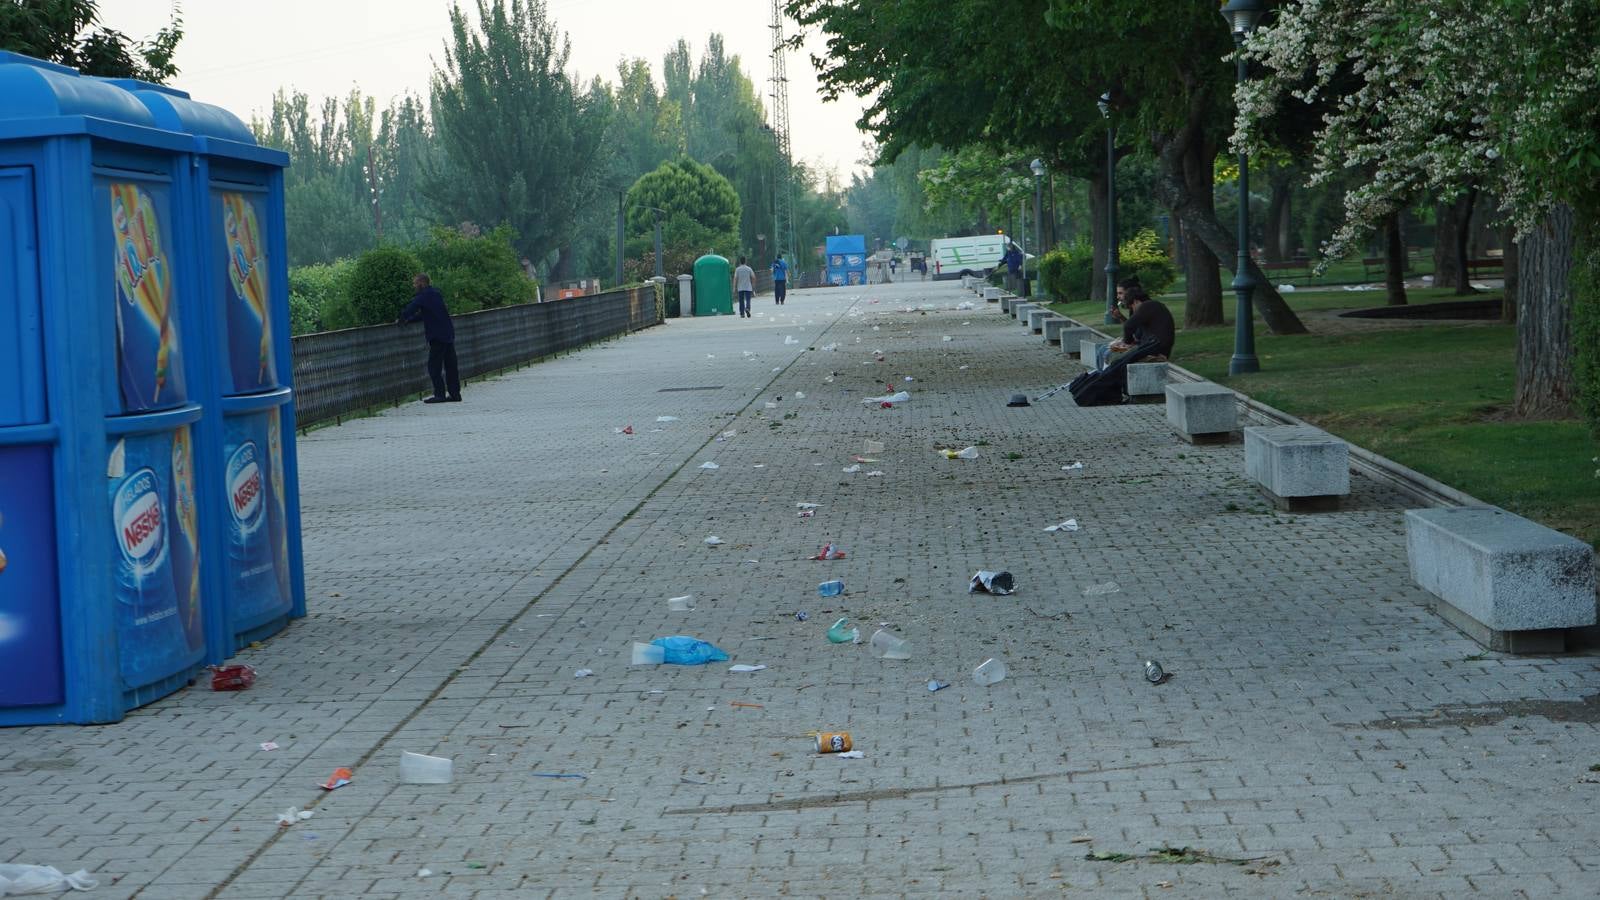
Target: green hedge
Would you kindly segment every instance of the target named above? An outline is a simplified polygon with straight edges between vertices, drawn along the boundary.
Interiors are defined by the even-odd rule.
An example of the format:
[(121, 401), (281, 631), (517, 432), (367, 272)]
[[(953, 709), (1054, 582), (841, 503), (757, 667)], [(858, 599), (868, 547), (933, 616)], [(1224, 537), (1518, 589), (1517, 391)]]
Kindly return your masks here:
[(537, 296), (537, 283), (528, 278), (520, 264), (520, 257), (513, 245), (514, 232), (506, 225), (480, 235), (467, 236), (453, 229), (435, 228), (428, 242), (411, 248), (433, 285), (440, 290), (451, 313), (456, 314), (534, 301)]
[(1089, 299), (1095, 274), (1092, 246), (1086, 240), (1059, 247), (1044, 254), (1040, 261), (1040, 267), (1044, 290), (1053, 299), (1060, 302), (1077, 302)]
[(1143, 229), (1119, 246), (1119, 280), (1137, 276), (1146, 292), (1153, 296), (1158, 295), (1177, 280), (1177, 270), (1161, 245), (1160, 240), (1152, 229)]
[(383, 246), (363, 253), (356, 261), (348, 289), (349, 303), (358, 325), (374, 325), (392, 323), (398, 318), (400, 312), (413, 295), (412, 278), (423, 270), (416, 255), (403, 248), (392, 246)]

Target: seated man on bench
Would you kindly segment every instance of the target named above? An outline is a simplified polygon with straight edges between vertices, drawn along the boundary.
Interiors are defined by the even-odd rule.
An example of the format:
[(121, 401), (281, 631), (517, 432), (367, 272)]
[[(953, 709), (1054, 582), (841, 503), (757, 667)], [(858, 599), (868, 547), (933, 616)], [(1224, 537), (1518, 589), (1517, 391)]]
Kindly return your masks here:
[(1112, 353), (1124, 353), (1137, 348), (1153, 344), (1152, 353), (1142, 356), (1140, 361), (1149, 362), (1166, 361), (1171, 354), (1175, 340), (1175, 322), (1171, 313), (1163, 304), (1150, 298), (1137, 278), (1128, 278), (1117, 286), (1117, 306), (1113, 311), (1114, 318), (1124, 323), (1123, 338), (1101, 348), (1101, 357), (1096, 360), (1096, 369), (1103, 369), (1109, 361)]

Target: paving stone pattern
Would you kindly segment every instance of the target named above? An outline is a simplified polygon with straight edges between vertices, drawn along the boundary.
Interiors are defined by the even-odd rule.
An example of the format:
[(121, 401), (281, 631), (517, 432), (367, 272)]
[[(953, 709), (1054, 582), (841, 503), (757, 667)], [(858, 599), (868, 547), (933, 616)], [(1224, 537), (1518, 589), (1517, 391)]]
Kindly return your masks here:
[[(1401, 498), (1360, 477), (1337, 514), (1277, 514), (1244, 478), (1242, 445), (1194, 447), (1176, 439), (1156, 405), (1076, 409), (1066, 392), (1023, 409), (1004, 406), (1012, 392), (1042, 393), (1081, 369), (997, 310), (949, 282), (794, 292), (782, 310), (758, 297), (758, 317), (678, 321), (468, 387), (463, 405), (411, 406), (315, 432), (301, 440), (310, 617), (241, 656), (262, 674), (248, 693), (187, 690), (109, 725), (0, 731), (0, 860), (90, 869), (104, 880), (95, 898), (898, 896), (1592, 896), (1600, 882), (1600, 785), (1581, 780), (1599, 759), (1600, 679), (1593, 656), (1518, 658), (1485, 653), (1434, 616), (1407, 577)], [(627, 665), (631, 641), (693, 634), (766, 671)], [(823, 635), (843, 615), (867, 637), (883, 623), (911, 643), (913, 658), (893, 663)], [(398, 784), (401, 750), (453, 757), (452, 785)], [(967, 578), (980, 567), (1011, 570), (1020, 588), (1014, 596), (968, 595)], [(863, 760), (812, 753), (815, 730), (849, 730)], [(1167, 864), (1142, 855), (1164, 845), (1246, 862)], [(989, 656), (1003, 659), (1011, 675), (992, 688), (974, 685), (970, 671)], [(354, 784), (327, 795), (315, 787), (338, 765), (355, 768)], [(279, 830), (274, 816), (292, 805), (315, 810), (313, 819)], [(911, 401), (886, 410), (860, 401), (894, 388)], [(1151, 657), (1176, 676), (1159, 687), (1142, 678)], [(843, 561), (807, 560), (828, 540), (848, 549)], [(887, 448), (848, 474), (868, 438)], [(698, 609), (669, 613), (666, 598), (694, 594)], [(837, 576), (848, 592), (819, 599), (816, 584)], [(978, 460), (946, 459), (934, 451), (972, 445)], [(1088, 851), (1133, 853), (1128, 862), (1088, 861)], [(813, 518), (799, 518), (796, 502), (822, 503)], [(1069, 517), (1081, 531), (1044, 532)]]

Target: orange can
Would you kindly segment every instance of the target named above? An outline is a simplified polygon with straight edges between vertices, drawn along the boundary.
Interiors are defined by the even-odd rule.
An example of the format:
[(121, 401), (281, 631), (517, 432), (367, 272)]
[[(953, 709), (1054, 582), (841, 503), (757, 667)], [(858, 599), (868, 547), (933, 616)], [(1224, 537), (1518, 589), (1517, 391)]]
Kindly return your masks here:
[(836, 733), (819, 733), (816, 738), (816, 748), (818, 753), (831, 753), (846, 752), (852, 750), (852, 741), (849, 733), (840, 732)]

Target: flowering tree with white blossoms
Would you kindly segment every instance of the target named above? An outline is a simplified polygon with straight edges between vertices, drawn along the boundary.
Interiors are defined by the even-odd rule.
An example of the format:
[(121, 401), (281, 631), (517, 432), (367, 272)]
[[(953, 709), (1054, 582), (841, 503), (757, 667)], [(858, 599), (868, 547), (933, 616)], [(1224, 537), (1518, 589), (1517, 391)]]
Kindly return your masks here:
[(1309, 163), (1313, 185), (1352, 167), (1371, 175), (1346, 195), (1346, 220), (1323, 249), (1335, 259), (1390, 215), (1424, 192), (1448, 196), (1479, 186), (1499, 197), (1501, 216), (1515, 227), (1521, 248), (1517, 407), (1523, 414), (1559, 412), (1573, 400), (1575, 386), (1592, 418), (1600, 420), (1600, 289), (1600, 256), (1595, 255), (1600, 219), (1600, 6), (1593, 0), (1303, 0), (1283, 4), (1246, 45), (1260, 73), (1235, 92), (1239, 113), (1234, 148), (1260, 150), (1270, 121), (1303, 103), (1323, 110)]

